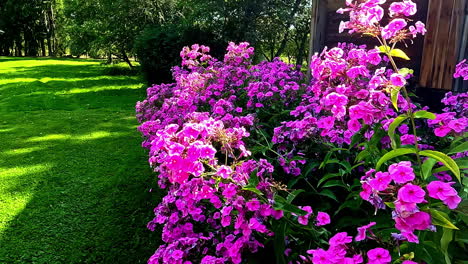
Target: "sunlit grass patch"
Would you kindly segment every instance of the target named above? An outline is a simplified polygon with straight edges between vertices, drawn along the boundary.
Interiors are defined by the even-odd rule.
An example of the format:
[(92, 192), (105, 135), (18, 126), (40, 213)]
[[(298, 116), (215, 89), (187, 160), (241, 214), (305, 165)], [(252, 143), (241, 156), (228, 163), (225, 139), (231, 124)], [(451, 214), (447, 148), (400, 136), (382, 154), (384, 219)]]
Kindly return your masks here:
[(155, 250), (158, 236), (146, 230), (145, 226), (150, 219), (156, 193), (146, 191), (153, 187), (154, 177), (147, 165), (147, 155), (140, 145), (141, 136), (136, 132), (135, 102), (144, 98), (145, 91), (139, 76), (111, 76), (102, 74), (106, 66), (95, 60), (12, 58), (0, 57), (0, 263), (143, 263)]

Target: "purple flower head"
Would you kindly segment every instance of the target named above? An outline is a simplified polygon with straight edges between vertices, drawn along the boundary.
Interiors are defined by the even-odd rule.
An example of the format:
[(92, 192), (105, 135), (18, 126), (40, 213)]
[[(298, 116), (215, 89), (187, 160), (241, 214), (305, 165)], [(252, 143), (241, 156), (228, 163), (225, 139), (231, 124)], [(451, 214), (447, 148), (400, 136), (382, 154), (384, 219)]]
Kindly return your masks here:
[(382, 29), (382, 37), (386, 39), (390, 39), (395, 36), (398, 32), (407, 26), (407, 22), (403, 19), (399, 18), (395, 18), (397, 19), (392, 20), (389, 24)]
[(372, 179), (369, 181), (369, 185), (375, 190), (380, 191), (386, 190), (388, 186), (392, 180), (388, 172), (377, 172), (374, 179)]
[(371, 222), (367, 225), (365, 225), (357, 228), (358, 232), (358, 234), (355, 239), (357, 241), (361, 241), (365, 239), (366, 237), (366, 233), (368, 232), (372, 232), (370, 228), (376, 225), (376, 222)]
[(412, 183), (409, 183), (405, 185), (398, 191), (398, 200), (409, 203), (420, 203), (424, 201), (425, 192), (424, 191), (420, 186), (411, 184)]
[(386, 264), (390, 263), (392, 259), (388, 250), (381, 248), (374, 248), (376, 249), (369, 250), (367, 253), (368, 259), (368, 263), (371, 264)]
[(323, 212), (318, 212), (316, 219), (317, 221), (316, 226), (321, 226), (326, 225), (330, 223), (330, 217), (327, 213)]
[(395, 183), (402, 184), (411, 181), (415, 179), (415, 175), (413, 170), (411, 166), (411, 162), (407, 161), (403, 161), (398, 163), (390, 165), (388, 170), (391, 177), (395, 182)]

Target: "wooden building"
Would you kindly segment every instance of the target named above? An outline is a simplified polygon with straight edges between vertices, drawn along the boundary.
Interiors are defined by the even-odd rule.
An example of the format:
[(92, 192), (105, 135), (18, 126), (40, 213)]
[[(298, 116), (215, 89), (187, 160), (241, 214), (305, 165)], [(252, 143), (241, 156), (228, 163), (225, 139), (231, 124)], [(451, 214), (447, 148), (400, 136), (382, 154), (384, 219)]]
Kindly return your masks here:
[[(468, 81), (454, 80), (453, 75), (456, 63), (468, 57), (468, 0), (413, 0), (418, 6), (418, 12), (412, 19), (424, 22), (428, 32), (424, 37), (418, 36), (413, 42), (401, 43), (399, 48), (404, 49), (412, 61), (398, 61), (398, 64), (415, 70), (415, 81), (414, 86), (422, 90), (428, 91), (433, 89), (447, 91), (468, 92)], [(314, 50), (319, 51), (325, 46), (331, 47), (340, 42), (351, 42), (373, 46), (377, 46), (378, 42), (368, 37), (352, 36), (345, 32), (340, 34), (338, 30), (340, 21), (346, 20), (346, 15), (337, 14), (336, 10), (345, 5), (345, 0), (312, 0), (316, 7), (313, 13), (314, 19), (312, 23), (315, 30)]]

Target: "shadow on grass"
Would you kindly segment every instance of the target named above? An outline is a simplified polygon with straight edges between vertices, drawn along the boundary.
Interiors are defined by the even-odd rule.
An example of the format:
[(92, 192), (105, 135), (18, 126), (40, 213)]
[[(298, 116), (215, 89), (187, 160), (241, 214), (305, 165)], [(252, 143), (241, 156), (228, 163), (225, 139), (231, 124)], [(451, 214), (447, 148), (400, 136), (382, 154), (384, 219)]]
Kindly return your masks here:
[[(54, 83), (46, 90), (40, 90), (27, 94), (23, 89), (32, 88), (28, 84), (18, 86), (17, 92), (11, 90), (8, 98), (0, 97), (0, 263), (144, 263), (157, 247), (160, 235), (146, 230), (146, 223), (153, 217), (152, 210), (159, 198), (159, 194), (147, 192), (155, 186), (155, 175), (148, 166), (146, 151), (140, 147), (141, 139), (135, 128), (134, 103), (143, 97), (140, 90), (120, 88), (109, 85), (109, 90), (61, 95), (51, 94), (65, 84)], [(137, 82), (129, 80), (129, 86)], [(93, 76), (100, 75), (97, 69)]]
[[(16, 172), (14, 177), (3, 177), (0, 187), (3, 201), (12, 201), (26, 197), (25, 207), (8, 222), (8, 226), (0, 236), (0, 263), (144, 263), (156, 247), (157, 236), (146, 230), (145, 225), (152, 218), (151, 212), (158, 194), (146, 192), (153, 187), (154, 176), (147, 165), (146, 154), (140, 145), (140, 139), (134, 128), (135, 121), (129, 120), (125, 121), (124, 114), (112, 115), (96, 112), (88, 116), (72, 113), (38, 114), (32, 113), (25, 115), (13, 125), (1, 126), (2, 130), (13, 126), (15, 131), (24, 131), (20, 140), (11, 134), (4, 136), (5, 141), (2, 145), (0, 159), (0, 168), (20, 168), (25, 167), (23, 171)], [(30, 169), (38, 166), (45, 169)]]

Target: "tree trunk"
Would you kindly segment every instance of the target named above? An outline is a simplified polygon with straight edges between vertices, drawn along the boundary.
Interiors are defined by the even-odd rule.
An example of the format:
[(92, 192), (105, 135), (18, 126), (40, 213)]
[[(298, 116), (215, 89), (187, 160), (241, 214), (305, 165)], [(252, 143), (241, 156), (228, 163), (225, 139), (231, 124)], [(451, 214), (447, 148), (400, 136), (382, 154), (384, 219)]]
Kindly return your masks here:
[(123, 60), (131, 67), (129, 68), (133, 68), (133, 64), (132, 66), (131, 62), (128, 57), (125, 51), (125, 50), (122, 49), (121, 53), (122, 53)]
[(45, 41), (46, 40), (42, 39), (41, 38), (40, 43), (42, 54), (42, 56), (45, 57), (46, 55), (46, 50)]
[(47, 40), (48, 55), (50, 56), (54, 56), (54, 52), (52, 48), (52, 41), (50, 35)]
[(311, 10), (310, 31), (310, 39), (309, 43), (308, 62), (308, 67), (306, 77), (307, 82), (309, 82), (311, 78), (311, 69), (310, 67), (311, 63), (311, 59), (314, 52), (314, 40), (316, 31), (317, 15), (319, 0), (311, 0)]
[(113, 62), (112, 56), (112, 52), (110, 50), (107, 54), (107, 59), (106, 64), (112, 64)]

